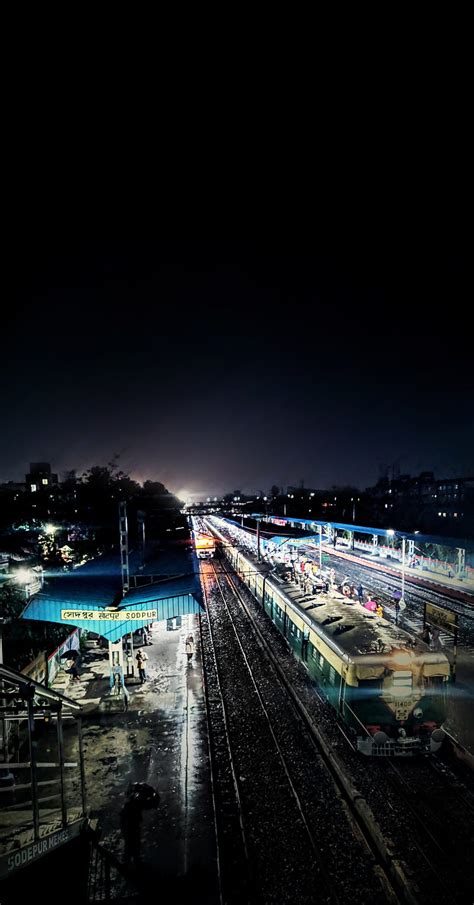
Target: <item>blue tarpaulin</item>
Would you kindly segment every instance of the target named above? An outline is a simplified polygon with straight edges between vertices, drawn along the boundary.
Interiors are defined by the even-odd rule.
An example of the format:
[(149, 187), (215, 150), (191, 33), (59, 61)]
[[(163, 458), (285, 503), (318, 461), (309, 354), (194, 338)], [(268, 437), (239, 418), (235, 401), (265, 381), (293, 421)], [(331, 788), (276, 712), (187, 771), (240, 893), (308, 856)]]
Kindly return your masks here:
[[(319, 542), (319, 535), (309, 534), (309, 533), (302, 537), (295, 537), (285, 538), (284, 536), (278, 535), (272, 537), (268, 539), (266, 537), (263, 541), (264, 544), (273, 543), (278, 547), (284, 544), (289, 546), (294, 545), (299, 545), (314, 541), (312, 540)], [(327, 541), (323, 534), (323, 542)]]

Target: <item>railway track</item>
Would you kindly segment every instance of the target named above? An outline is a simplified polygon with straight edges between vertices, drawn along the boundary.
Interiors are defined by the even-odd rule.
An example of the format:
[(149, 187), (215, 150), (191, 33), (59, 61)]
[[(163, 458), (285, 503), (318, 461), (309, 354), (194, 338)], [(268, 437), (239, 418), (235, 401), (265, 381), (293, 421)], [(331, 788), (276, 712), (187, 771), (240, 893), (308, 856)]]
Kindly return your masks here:
[[(445, 777), (440, 781), (438, 759), (410, 763), (409, 769), (402, 770), (399, 765), (389, 761), (385, 764), (388, 782), (394, 787), (399, 797), (403, 798), (411, 819), (419, 834), (413, 836), (413, 844), (430, 871), (437, 878), (437, 889), (442, 890), (447, 901), (471, 903), (474, 886), (474, 870), (467, 869), (474, 844), (473, 824), (474, 814), (474, 798), (465, 788), (461, 790)], [(456, 876), (456, 890), (453, 889), (453, 876)]]
[(218, 876), (221, 902), (227, 905), (237, 905), (251, 901), (251, 873), (238, 782), (231, 744), (226, 704), (221, 686), (209, 615), (208, 591), (203, 583), (208, 616), (200, 619), (200, 630), (205, 680), (205, 692), (211, 771), (211, 779), (216, 831)]
[[(215, 666), (219, 681), (220, 711), (224, 713), (225, 747), (233, 766), (234, 810), (239, 811), (239, 828), (234, 817), (233, 828), (241, 849), (240, 866), (245, 865), (245, 898), (231, 899), (228, 892), (233, 866), (229, 862), (226, 841), (220, 846), (222, 901), (295, 903), (314, 902), (316, 889), (318, 902), (366, 901), (369, 896), (373, 902), (399, 901), (380, 855), (354, 811), (352, 802), (343, 789), (337, 788), (324, 750), (303, 718), (265, 649), (266, 644), (252, 625), (251, 617), (231, 576), (207, 564), (202, 568), (202, 581), (206, 595), (208, 635), (204, 629), (203, 655), (206, 674), (208, 661)], [(216, 815), (220, 808), (219, 780), (215, 775)], [(210, 736), (214, 736), (212, 705), (210, 700)]]

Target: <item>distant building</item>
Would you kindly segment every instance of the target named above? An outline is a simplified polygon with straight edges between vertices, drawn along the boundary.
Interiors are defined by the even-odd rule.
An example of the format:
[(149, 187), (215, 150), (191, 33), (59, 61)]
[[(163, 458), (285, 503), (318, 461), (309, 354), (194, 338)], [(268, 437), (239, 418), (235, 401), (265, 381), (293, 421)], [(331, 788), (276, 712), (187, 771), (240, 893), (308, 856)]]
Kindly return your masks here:
[(23, 493), (26, 489), (26, 484), (23, 482), (8, 481), (0, 484), (0, 492), (3, 492), (13, 494)]
[(36, 463), (30, 463), (30, 472), (25, 477), (27, 488), (32, 493), (37, 492), (46, 491), (52, 486), (58, 484), (58, 475), (52, 473), (50, 463), (38, 462)]
[(466, 536), (474, 532), (474, 477), (443, 478), (436, 479), (433, 472), (423, 472), (415, 478), (405, 473), (391, 480), (386, 476), (380, 479), (376, 485), (368, 491), (371, 499), (370, 509), (372, 513), (374, 524), (392, 525), (408, 531), (419, 530), (426, 533)]

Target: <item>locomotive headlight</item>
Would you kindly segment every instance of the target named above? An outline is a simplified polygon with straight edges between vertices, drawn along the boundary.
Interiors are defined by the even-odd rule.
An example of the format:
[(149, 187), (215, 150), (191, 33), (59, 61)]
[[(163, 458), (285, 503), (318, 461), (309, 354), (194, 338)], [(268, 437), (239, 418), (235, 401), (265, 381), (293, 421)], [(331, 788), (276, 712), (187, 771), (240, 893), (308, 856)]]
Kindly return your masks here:
[(423, 713), (422, 709), (418, 707), (419, 708), (415, 708), (413, 712), (413, 715), (415, 719), (422, 719), (423, 715)]
[(393, 662), (397, 665), (402, 666), (406, 666), (410, 664), (412, 659), (412, 655), (408, 652), (404, 651), (398, 651), (393, 657)]

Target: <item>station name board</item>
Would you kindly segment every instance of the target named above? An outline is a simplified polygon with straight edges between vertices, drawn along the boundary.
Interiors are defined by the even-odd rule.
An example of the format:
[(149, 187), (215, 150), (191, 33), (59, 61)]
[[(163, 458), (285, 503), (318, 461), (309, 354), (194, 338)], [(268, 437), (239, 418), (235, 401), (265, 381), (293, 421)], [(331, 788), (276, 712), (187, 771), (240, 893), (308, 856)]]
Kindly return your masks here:
[(101, 610), (97, 611), (91, 610), (61, 609), (61, 620), (70, 621), (82, 620), (83, 621), (113, 621), (113, 622), (142, 620), (148, 622), (157, 621), (158, 617), (158, 613), (157, 609), (147, 610)]
[(444, 631), (454, 634), (457, 632), (458, 624), (458, 614), (448, 609), (443, 608), (431, 603), (426, 603), (425, 608), (425, 621)]
[(80, 832), (84, 825), (84, 819), (80, 818), (67, 828), (57, 830), (50, 834), (43, 837), (21, 849), (8, 853), (0, 857), (0, 877), (4, 877), (20, 868), (24, 867), (30, 863), (37, 860), (70, 840)]

